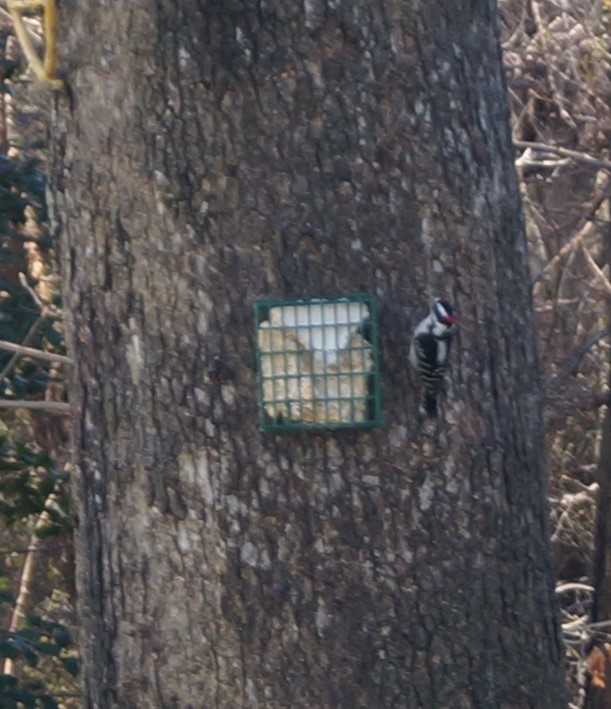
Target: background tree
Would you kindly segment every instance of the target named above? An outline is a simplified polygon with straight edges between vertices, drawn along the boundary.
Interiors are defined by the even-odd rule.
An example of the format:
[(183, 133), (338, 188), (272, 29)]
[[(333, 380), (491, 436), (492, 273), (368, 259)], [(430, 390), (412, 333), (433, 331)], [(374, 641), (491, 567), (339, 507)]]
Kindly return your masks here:
[[(80, 530), (78, 554), (87, 705), (164, 706), (560, 706), (562, 670), (548, 547), (538, 388), (526, 255), (508, 123), (493, 1), (466, 6), (386, 0), (347, 3), (157, 2), (134, 0), (128, 7), (66, 6), (62, 45), (70, 93), (57, 114), (52, 181), (61, 230), (65, 293), (75, 365), (72, 384)], [(260, 296), (312, 296), (373, 291), (381, 300), (387, 424), (370, 432), (263, 437), (257, 433), (251, 301)], [(457, 302), (462, 323), (452, 376), (452, 390), (439, 428), (422, 424), (406, 369), (407, 332), (423, 314), (434, 290)]]
[[(611, 124), (608, 39), (609, 4), (578, 1), (568, 5), (541, 0), (503, 0), (500, 4), (514, 140), (525, 208), (542, 368), (545, 375), (545, 421), (549, 467), (552, 533), (573, 704), (583, 706), (583, 686), (598, 652), (583, 663), (594, 642), (603, 647), (611, 642), (606, 564), (609, 468), (605, 460), (609, 397), (609, 205), (609, 132)], [(592, 688), (602, 697), (603, 687)]]
[[(611, 704), (611, 475), (611, 408), (608, 404), (603, 423), (597, 481), (600, 486), (600, 492), (598, 501), (595, 558), (593, 577), (594, 585), (596, 590), (591, 619), (593, 623), (587, 666), (589, 677), (587, 708), (592, 709), (603, 709)], [(607, 264), (611, 263), (611, 240), (608, 233), (603, 250), (604, 258)], [(611, 298), (607, 303), (608, 322), (611, 321)], [(607, 371), (611, 383), (611, 367), (608, 366)]]

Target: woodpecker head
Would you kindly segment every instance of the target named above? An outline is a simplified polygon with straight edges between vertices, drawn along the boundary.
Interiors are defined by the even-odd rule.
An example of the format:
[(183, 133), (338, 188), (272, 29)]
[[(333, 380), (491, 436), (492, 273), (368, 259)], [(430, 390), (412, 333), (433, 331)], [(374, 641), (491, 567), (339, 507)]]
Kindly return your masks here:
[(434, 302), (431, 311), (431, 318), (433, 322), (433, 332), (438, 336), (446, 334), (451, 334), (456, 328), (457, 318), (454, 310), (451, 304), (444, 300), (437, 298)]

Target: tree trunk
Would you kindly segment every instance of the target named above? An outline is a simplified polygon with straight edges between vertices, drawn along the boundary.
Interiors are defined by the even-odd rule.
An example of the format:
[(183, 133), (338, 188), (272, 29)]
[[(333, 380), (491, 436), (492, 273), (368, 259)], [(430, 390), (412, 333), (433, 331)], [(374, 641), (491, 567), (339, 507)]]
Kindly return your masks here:
[[(71, 398), (74, 407), (79, 578), (87, 707), (559, 707), (562, 703), (562, 663), (548, 543), (539, 394), (525, 245), (511, 148), (494, 4), (372, 0), (292, 2), (237, 0), (132, 0), (111, 5), (66, 2), (61, 23), (69, 96), (57, 109), (53, 180), (74, 371)], [(253, 300), (268, 297), (311, 297), (373, 292), (381, 303), (385, 424), (368, 431), (263, 435), (257, 429)], [(457, 305), (462, 320), (446, 400), (438, 425), (419, 419), (418, 398), (406, 361), (410, 330), (427, 311), (431, 293), (443, 294)]]
[[(603, 419), (602, 437), (597, 476), (600, 487), (597, 510), (594, 564), (594, 580), (595, 594), (592, 620), (598, 623), (611, 621), (611, 411), (608, 405)], [(602, 626), (593, 638), (594, 643), (586, 664), (589, 674), (586, 707), (590, 709), (608, 709), (611, 705), (611, 647), (609, 626)], [(611, 230), (608, 229), (603, 245), (603, 262), (611, 265)], [(611, 302), (608, 306), (609, 322), (611, 322)], [(611, 371), (609, 377), (609, 385), (611, 388)]]

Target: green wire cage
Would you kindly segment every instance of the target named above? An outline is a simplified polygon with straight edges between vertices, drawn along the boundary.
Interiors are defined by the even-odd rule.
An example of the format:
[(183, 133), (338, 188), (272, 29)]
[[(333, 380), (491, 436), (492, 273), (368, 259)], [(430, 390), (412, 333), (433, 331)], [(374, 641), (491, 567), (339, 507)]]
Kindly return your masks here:
[(343, 297), (300, 300), (262, 300), (254, 303), (257, 351), (259, 424), (262, 431), (313, 430), (347, 428), (370, 428), (381, 424), (380, 363), (376, 299), (372, 296), (357, 295)]

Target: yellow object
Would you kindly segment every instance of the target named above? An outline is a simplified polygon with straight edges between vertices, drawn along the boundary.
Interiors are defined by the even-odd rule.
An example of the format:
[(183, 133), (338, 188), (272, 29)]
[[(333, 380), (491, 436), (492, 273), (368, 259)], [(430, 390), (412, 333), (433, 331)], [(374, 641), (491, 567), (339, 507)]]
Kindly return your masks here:
[[(55, 77), (57, 49), (56, 24), (57, 11), (56, 0), (7, 0), (7, 6), (13, 21), (15, 29), (15, 33), (30, 66), (38, 79), (52, 84), (56, 88), (62, 88), (63, 82)], [(43, 14), (43, 23), (45, 51), (43, 60), (41, 60), (33, 46), (22, 19), (22, 12), (31, 10), (41, 10)]]
[(260, 371), (264, 407), (270, 418), (320, 424), (362, 423), (366, 421), (369, 379), (374, 363), (371, 344), (357, 330), (370, 314), (366, 304), (361, 302), (343, 303), (308, 304), (270, 308), (266, 320), (259, 323), (257, 333), (260, 361)]

